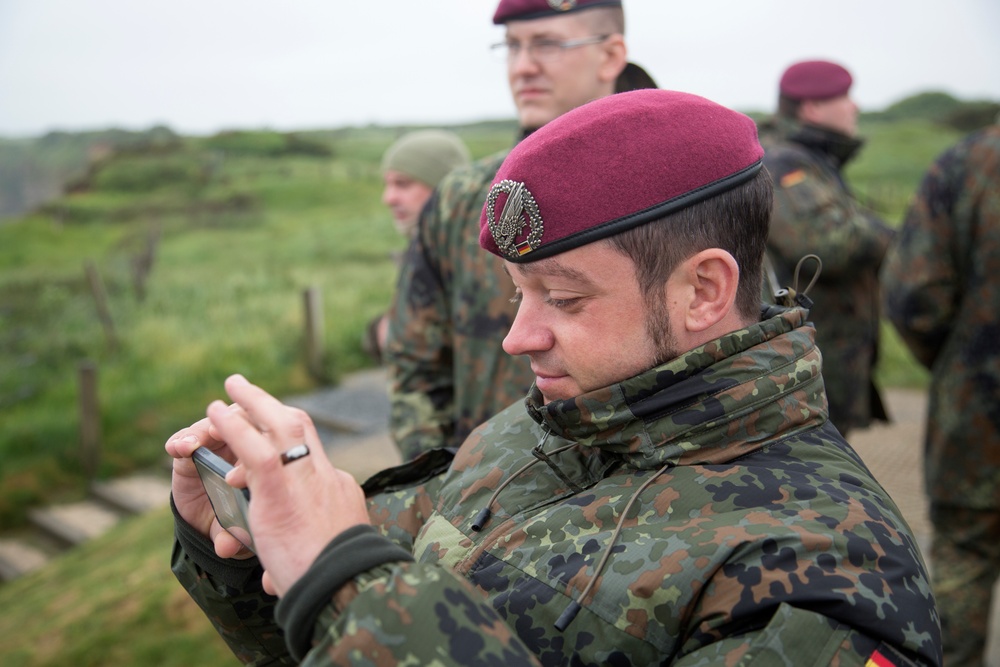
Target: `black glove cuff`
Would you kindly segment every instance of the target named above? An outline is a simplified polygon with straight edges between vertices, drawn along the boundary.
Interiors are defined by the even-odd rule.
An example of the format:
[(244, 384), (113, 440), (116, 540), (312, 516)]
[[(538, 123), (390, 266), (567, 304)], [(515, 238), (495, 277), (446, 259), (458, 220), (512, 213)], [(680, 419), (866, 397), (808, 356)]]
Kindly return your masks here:
[(223, 559), (216, 555), (213, 542), (208, 538), (197, 531), (180, 516), (171, 494), (170, 504), (175, 520), (175, 540), (196, 566), (209, 575), (213, 581), (241, 590), (247, 589), (247, 581), (256, 581), (258, 586), (263, 571), (256, 556), (246, 559)]

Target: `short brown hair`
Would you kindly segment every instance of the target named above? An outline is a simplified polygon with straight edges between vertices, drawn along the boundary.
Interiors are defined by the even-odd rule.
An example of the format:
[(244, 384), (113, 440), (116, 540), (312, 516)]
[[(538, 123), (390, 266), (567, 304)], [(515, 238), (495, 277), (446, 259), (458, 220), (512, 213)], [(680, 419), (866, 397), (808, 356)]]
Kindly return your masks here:
[(778, 102), (778, 115), (785, 118), (794, 119), (798, 119), (798, 114), (803, 100), (794, 99), (783, 95), (779, 95)]
[(762, 263), (768, 234), (772, 200), (772, 182), (767, 170), (761, 170), (753, 179), (733, 189), (650, 223), (633, 228), (608, 238), (609, 243), (633, 261), (638, 282), (647, 302), (662, 299), (661, 289), (675, 269), (687, 258), (704, 249), (720, 248), (730, 253), (739, 265), (740, 275), (735, 306), (743, 320), (754, 321), (759, 317), (761, 302)]
[(579, 12), (578, 16), (586, 21), (595, 34), (625, 34), (625, 17), (623, 8), (619, 6), (617, 7), (597, 7), (584, 9)]

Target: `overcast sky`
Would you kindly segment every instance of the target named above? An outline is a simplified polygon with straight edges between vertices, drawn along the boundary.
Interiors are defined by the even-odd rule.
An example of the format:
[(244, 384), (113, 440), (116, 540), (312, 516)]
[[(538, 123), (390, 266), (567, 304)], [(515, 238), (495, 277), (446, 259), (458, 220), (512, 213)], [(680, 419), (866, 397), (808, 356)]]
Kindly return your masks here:
[[(145, 128), (161, 123), (187, 135), (236, 128), (310, 129), (373, 123), (446, 123), (513, 117), (503, 65), (490, 56), (487, 46), (504, 35), (490, 20), (497, 0), (15, 0), (0, 0), (0, 136), (33, 136), (55, 129)], [(1000, 99), (1000, 1), (991, 0), (841, 0), (832, 3), (796, 0), (625, 0), (630, 56), (652, 74), (661, 87), (693, 92), (740, 110), (772, 110), (780, 72), (793, 61), (820, 57), (841, 62), (855, 74), (854, 98), (864, 110), (876, 110), (916, 92), (940, 89), (963, 99)]]

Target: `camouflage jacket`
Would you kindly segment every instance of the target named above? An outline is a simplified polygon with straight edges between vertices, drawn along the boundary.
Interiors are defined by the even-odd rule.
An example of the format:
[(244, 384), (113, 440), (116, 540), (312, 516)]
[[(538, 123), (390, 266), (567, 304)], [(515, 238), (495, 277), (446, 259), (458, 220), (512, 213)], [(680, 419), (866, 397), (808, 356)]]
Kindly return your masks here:
[(525, 394), (533, 379), (528, 360), (507, 355), (500, 347), (516, 313), (513, 286), (497, 258), (478, 247), (480, 217), (492, 180), (507, 152), (484, 158), (445, 177), (420, 217), (417, 234), (410, 246), (397, 285), (395, 302), (390, 311), (389, 337), (384, 354), (390, 380), (391, 432), (405, 460), (431, 448), (460, 445), (471, 430)]
[(944, 153), (932, 164), (911, 204), (898, 237), (888, 255), (882, 276), (885, 312), (917, 359), (932, 371), (926, 438), (925, 476), (930, 497), (934, 503), (980, 509), (1000, 509), (1000, 125), (977, 132)]
[[(861, 665), (877, 651), (890, 664), (940, 664), (939, 633), (931, 591), (915, 540), (893, 502), (826, 418), (819, 356), (803, 311), (795, 309), (723, 337), (631, 379), (574, 399), (542, 405), (534, 387), (525, 406), (515, 404), (473, 432), (444, 474), (406, 486), (385, 475), (386, 492), (371, 498), (371, 517), (381, 535), (367, 527), (334, 542), (277, 607), (292, 649), (309, 664), (604, 665)], [(249, 613), (250, 601), (213, 583), (208, 569), (179, 554), (174, 568), (213, 618), (231, 619), (236, 601)], [(216, 623), (242, 655), (253, 655), (261, 629), (254, 618), (254, 632)]]
[[(796, 263), (808, 253), (820, 256), (823, 268), (818, 281), (808, 294), (814, 304), (811, 312), (817, 331), (817, 341), (824, 358), (823, 369), (832, 420), (844, 431), (868, 425), (872, 419), (885, 419), (884, 407), (871, 379), (877, 356), (879, 316), (877, 273), (892, 235), (891, 228), (854, 200), (842, 177), (841, 168), (861, 146), (859, 141), (816, 127), (800, 125), (781, 118), (761, 127), (761, 140), (765, 150), (764, 162), (774, 181), (775, 199), (767, 252), (782, 287), (791, 285)], [(805, 288), (816, 264), (804, 264), (798, 290)]]

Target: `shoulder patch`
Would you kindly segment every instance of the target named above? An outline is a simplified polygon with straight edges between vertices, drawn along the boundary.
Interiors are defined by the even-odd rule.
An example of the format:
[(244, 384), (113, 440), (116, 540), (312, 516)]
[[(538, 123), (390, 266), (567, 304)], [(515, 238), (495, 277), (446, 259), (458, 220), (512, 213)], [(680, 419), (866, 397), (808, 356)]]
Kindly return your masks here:
[(865, 664), (865, 667), (896, 667), (897, 663), (890, 660), (876, 649), (869, 657)]
[(800, 183), (806, 179), (806, 173), (801, 169), (797, 169), (788, 173), (781, 177), (779, 182), (781, 186), (786, 188), (791, 187)]

